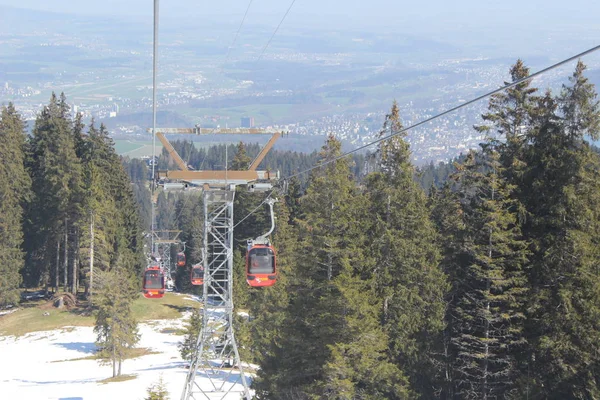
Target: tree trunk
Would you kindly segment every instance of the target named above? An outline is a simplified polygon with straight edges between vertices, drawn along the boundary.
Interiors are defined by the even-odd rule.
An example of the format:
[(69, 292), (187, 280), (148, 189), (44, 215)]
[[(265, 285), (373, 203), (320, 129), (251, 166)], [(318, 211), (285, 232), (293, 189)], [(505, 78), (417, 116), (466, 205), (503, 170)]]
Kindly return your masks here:
[(88, 297), (91, 302), (93, 290), (93, 278), (94, 256), (94, 224), (95, 216), (93, 212), (91, 212), (90, 219), (90, 238), (89, 261), (90, 272), (89, 285), (89, 295)]
[(69, 246), (68, 245), (68, 220), (69, 219), (65, 218), (64, 230), (64, 253), (63, 268), (64, 278), (63, 280), (64, 292), (68, 291), (68, 251)]
[(71, 279), (71, 292), (77, 297), (78, 281), (78, 272), (79, 250), (79, 234), (77, 226), (74, 229), (75, 239), (72, 264)]
[[(42, 276), (43, 281), (44, 282), (42, 282), (45, 287), (45, 294), (48, 295), (50, 283), (50, 266), (46, 263), (44, 263), (43, 278)], [(43, 247), (47, 248), (46, 246)]]
[(116, 375), (120, 376), (121, 374), (122, 359), (121, 361), (119, 358), (118, 365), (118, 374)]
[(56, 259), (55, 272), (54, 293), (58, 293), (59, 281), (59, 276), (60, 256), (60, 240), (57, 240)]
[(386, 322), (387, 324), (388, 316), (388, 312), (389, 306), (390, 296), (386, 296), (384, 299), (383, 305), (382, 322), (382, 326), (385, 326)]
[(116, 377), (116, 359), (115, 348), (113, 344), (112, 349), (112, 359), (113, 373), (113, 377)]
[(451, 329), (450, 322), (443, 331), (444, 360), (444, 369), (445, 377), (444, 388), (445, 392), (442, 398), (453, 399), (454, 386), (452, 370), (452, 360), (450, 352), (451, 341), (450, 336)]

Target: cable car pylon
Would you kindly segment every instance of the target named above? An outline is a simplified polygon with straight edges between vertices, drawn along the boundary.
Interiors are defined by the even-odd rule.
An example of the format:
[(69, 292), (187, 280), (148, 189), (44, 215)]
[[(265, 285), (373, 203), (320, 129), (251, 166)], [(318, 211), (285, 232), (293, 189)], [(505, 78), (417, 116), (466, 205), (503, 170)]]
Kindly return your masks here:
[(204, 243), (203, 252), (204, 274), (202, 320), (202, 328), (197, 340), (196, 347), (187, 376), (181, 399), (224, 399), (229, 393), (237, 393), (244, 399), (251, 400), (249, 388), (239, 354), (233, 328), (233, 205), (235, 188), (232, 184), (228, 190), (205, 190), (203, 194), (204, 200)]
[[(209, 129), (196, 126), (192, 128), (161, 128), (160, 132), (152, 130), (153, 134), (161, 140), (180, 170), (159, 171), (157, 175), (162, 184), (172, 189), (201, 189), (203, 193), (204, 219), (202, 269), (196, 263), (192, 268), (192, 284), (203, 285), (202, 327), (196, 343), (196, 350), (192, 357), (181, 399), (224, 399), (229, 393), (236, 393), (244, 399), (251, 399), (249, 385), (240, 359), (233, 328), (233, 230), (233, 204), (236, 185), (247, 185), (249, 191), (258, 192), (270, 190), (279, 176), (279, 172), (262, 171), (256, 170), (277, 139), (281, 136), (281, 132), (273, 129), (249, 128), (225, 128)], [(271, 138), (246, 170), (195, 171), (190, 169), (167, 140), (164, 134), (193, 134), (197, 135), (214, 134), (272, 134)], [(203, 280), (198, 276), (203, 268)]]

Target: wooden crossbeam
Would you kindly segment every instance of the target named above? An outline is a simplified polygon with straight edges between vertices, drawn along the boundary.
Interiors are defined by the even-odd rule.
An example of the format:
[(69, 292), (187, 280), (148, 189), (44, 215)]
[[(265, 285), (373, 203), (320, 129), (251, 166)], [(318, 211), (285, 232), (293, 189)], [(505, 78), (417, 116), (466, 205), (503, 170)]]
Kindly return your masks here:
[[(156, 135), (180, 169), (176, 171), (158, 171), (158, 177), (167, 179), (187, 181), (197, 185), (205, 183), (218, 184), (247, 184), (254, 181), (261, 180), (277, 180), (279, 175), (265, 171), (256, 171), (256, 169), (281, 135), (283, 133), (271, 128), (201, 128), (197, 126), (193, 128), (161, 128), (156, 130)], [(247, 171), (190, 171), (186, 164), (166, 138), (164, 134), (194, 134), (198, 135), (217, 134), (271, 134), (272, 136), (253, 161)], [(147, 131), (151, 132), (154, 130), (150, 129)]]

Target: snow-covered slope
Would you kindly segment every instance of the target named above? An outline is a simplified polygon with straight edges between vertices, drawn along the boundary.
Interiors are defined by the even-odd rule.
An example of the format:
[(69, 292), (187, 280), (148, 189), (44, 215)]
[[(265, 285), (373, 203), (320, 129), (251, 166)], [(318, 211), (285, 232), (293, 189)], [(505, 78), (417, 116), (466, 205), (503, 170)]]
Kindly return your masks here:
[[(147, 388), (158, 380), (161, 374), (171, 400), (180, 399), (187, 373), (185, 363), (181, 360), (177, 347), (183, 337), (168, 332), (183, 326), (183, 320), (160, 320), (139, 324), (141, 339), (137, 347), (147, 347), (159, 353), (123, 361), (122, 374), (137, 374), (136, 378), (132, 380), (102, 384), (97, 382), (112, 376), (112, 366), (101, 366), (96, 360), (76, 360), (92, 355), (94, 351), (95, 334), (92, 327), (74, 327), (50, 331), (32, 333), (18, 338), (0, 336), (0, 400), (36, 400), (40, 399), (65, 400), (143, 400), (147, 394)], [(239, 395), (232, 394), (230, 399), (238, 399)]]

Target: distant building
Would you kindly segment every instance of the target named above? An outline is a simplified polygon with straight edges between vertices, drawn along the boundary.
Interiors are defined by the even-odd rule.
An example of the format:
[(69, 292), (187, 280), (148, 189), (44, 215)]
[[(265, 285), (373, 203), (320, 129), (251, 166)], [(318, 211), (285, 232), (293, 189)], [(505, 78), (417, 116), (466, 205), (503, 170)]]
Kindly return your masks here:
[(244, 128), (250, 128), (254, 127), (254, 118), (252, 117), (242, 117), (241, 120), (241, 127)]

